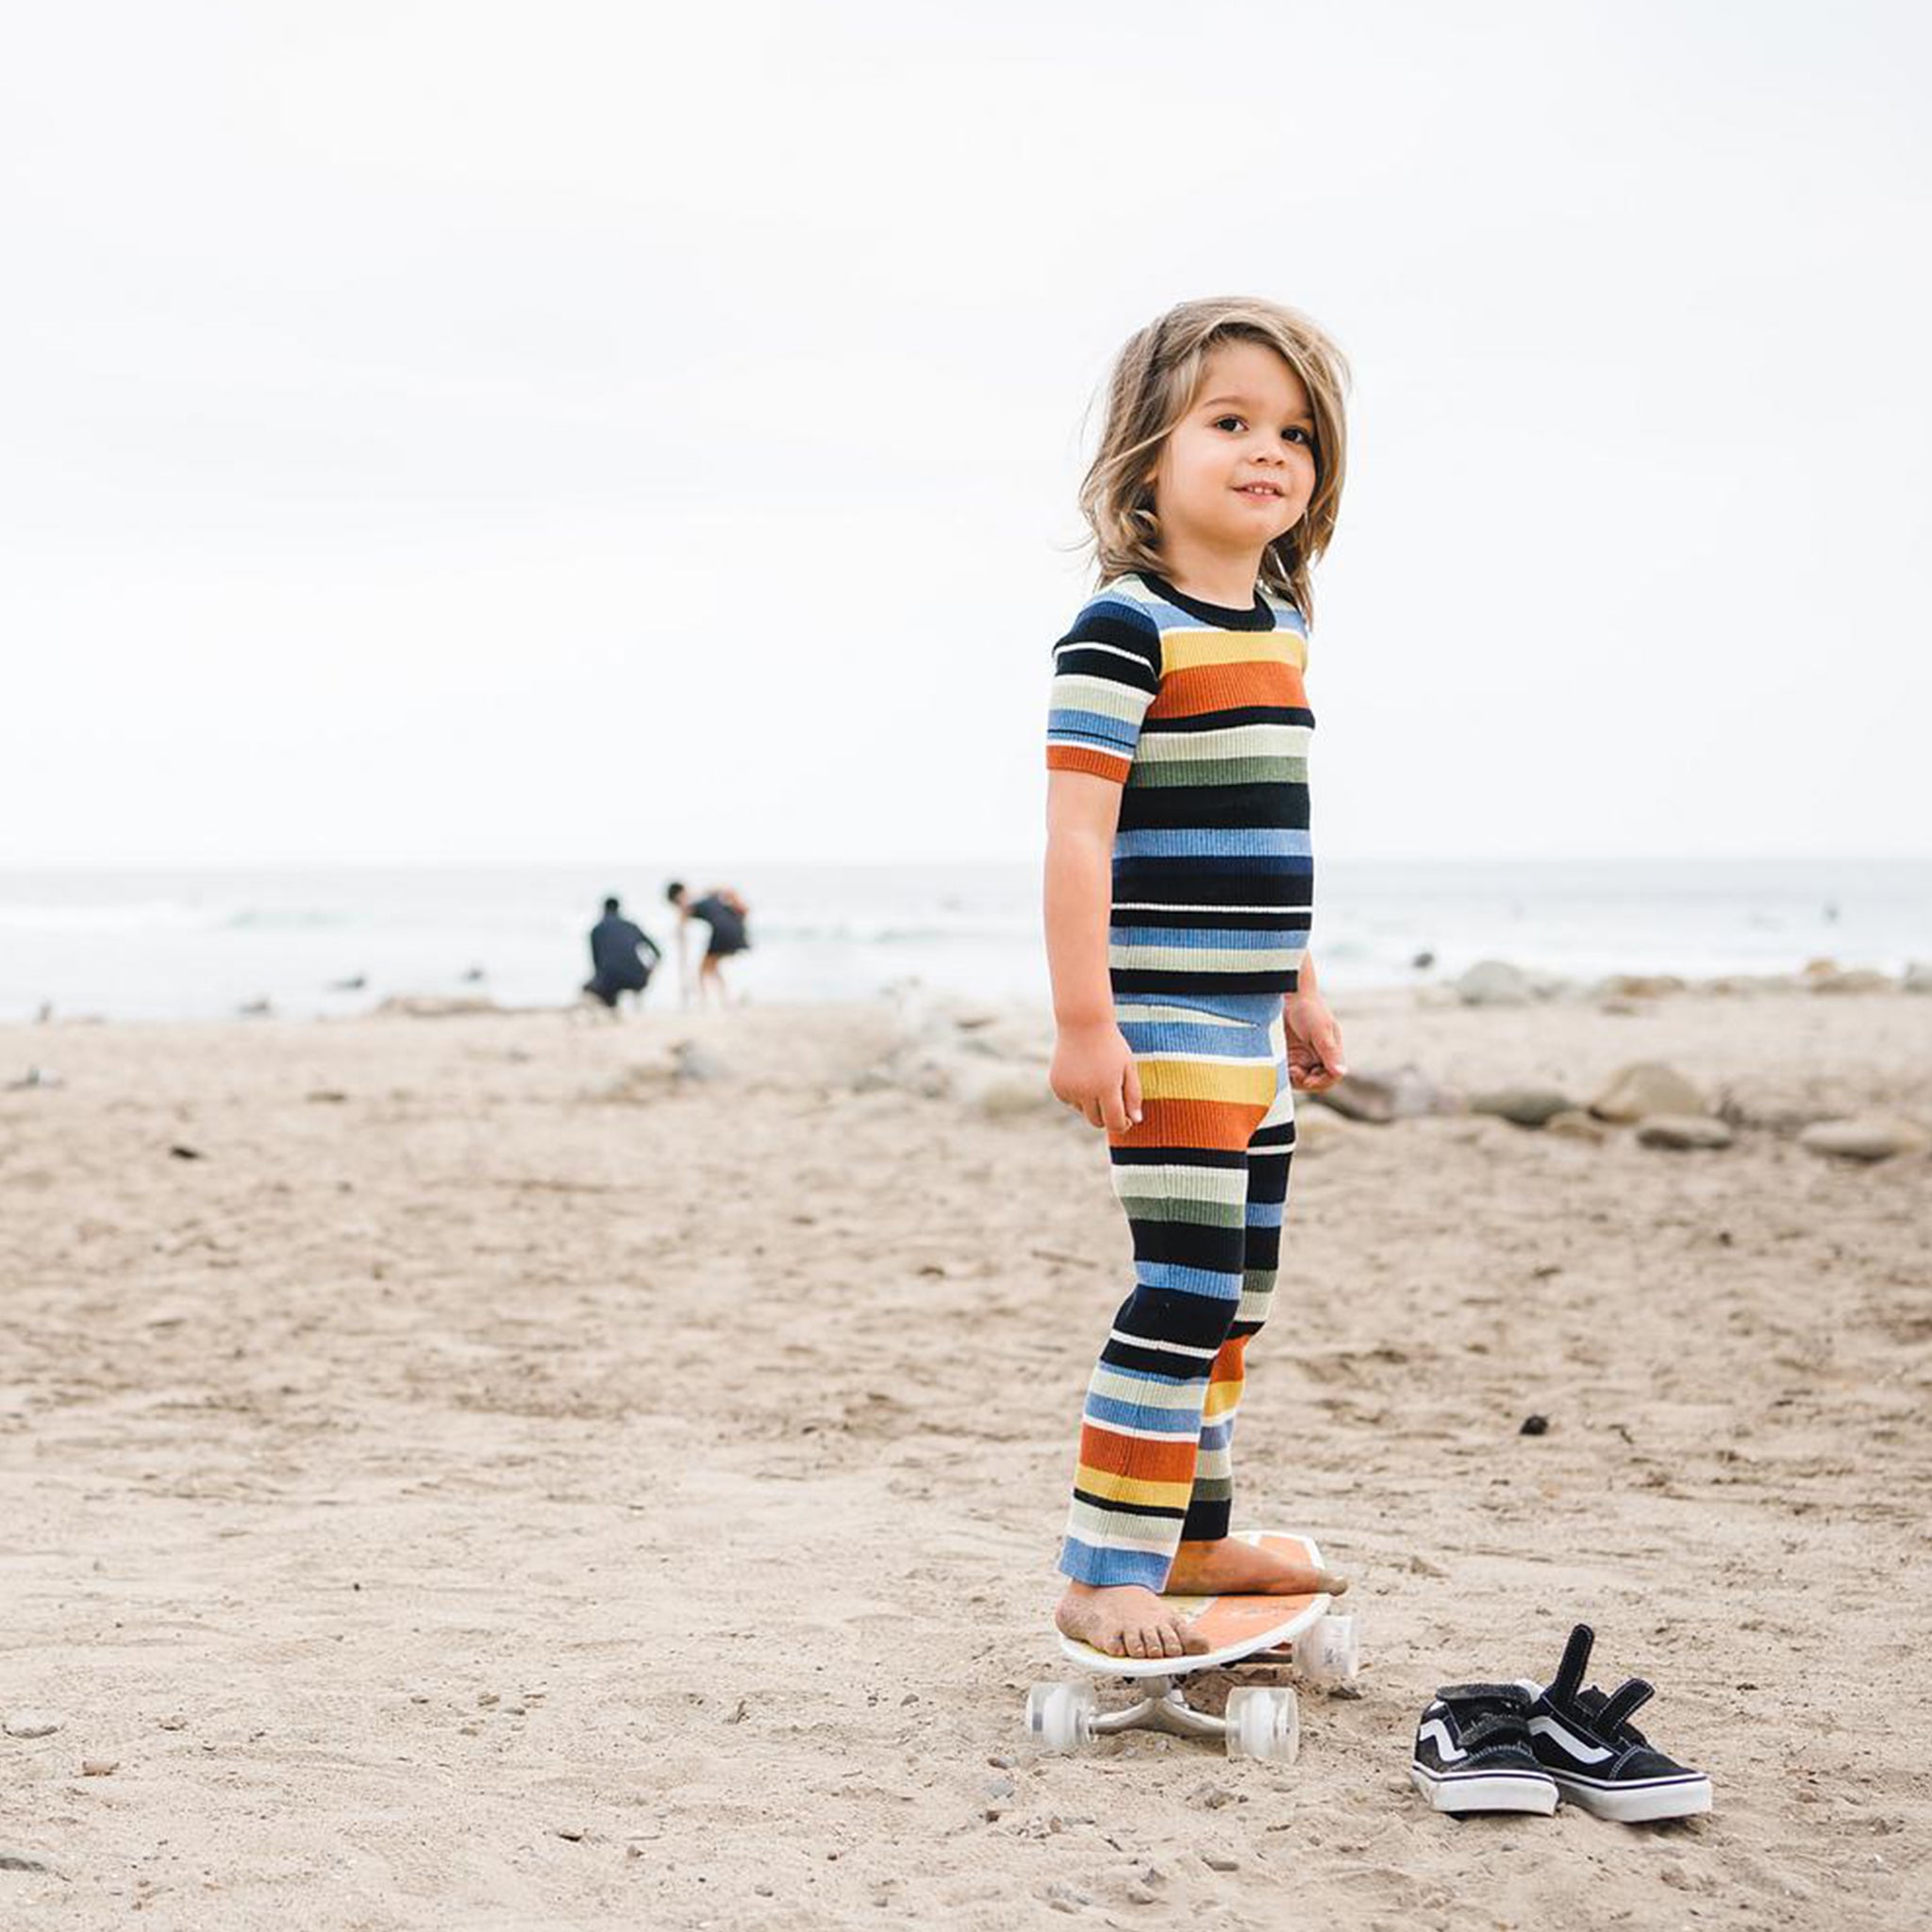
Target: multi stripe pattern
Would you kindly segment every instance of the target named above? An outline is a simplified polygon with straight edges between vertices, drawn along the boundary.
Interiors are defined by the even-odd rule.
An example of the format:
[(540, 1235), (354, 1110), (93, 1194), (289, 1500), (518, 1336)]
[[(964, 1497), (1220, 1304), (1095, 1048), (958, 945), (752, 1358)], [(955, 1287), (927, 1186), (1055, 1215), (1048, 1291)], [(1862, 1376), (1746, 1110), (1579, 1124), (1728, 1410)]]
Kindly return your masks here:
[(1090, 600), (1057, 646), (1047, 740), (1048, 769), (1085, 772), (1124, 786), (1114, 850), (1108, 967), (1115, 995), (1182, 991), (1279, 992), (1293, 991), (1313, 912), (1307, 757), (1315, 720), (1306, 698), (1307, 630), (1296, 608), (1263, 590), (1248, 612), (1203, 604), (1152, 575), (1117, 578)]
[(1179, 1541), (1218, 1539), (1228, 1534), (1233, 1489), (1232, 1443), (1248, 1341), (1266, 1321), (1275, 1280), (1295, 1126), (1279, 993), (1206, 994), (1184, 991), (1116, 1000), (1116, 1018), (1134, 1054), (1143, 1098), (1141, 1124), (1110, 1139), (1111, 1174), (1132, 1231), (1137, 1286), (1119, 1310), (1089, 1386), (1060, 1569), (1082, 1583), (1162, 1588)]

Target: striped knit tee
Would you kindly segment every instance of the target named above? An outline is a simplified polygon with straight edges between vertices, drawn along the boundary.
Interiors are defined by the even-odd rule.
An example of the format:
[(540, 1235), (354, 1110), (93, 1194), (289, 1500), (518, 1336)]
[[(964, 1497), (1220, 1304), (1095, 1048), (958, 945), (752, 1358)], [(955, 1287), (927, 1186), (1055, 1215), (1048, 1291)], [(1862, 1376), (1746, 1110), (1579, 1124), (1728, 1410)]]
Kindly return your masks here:
[(1313, 915), (1307, 757), (1314, 722), (1304, 690), (1307, 629), (1296, 606), (1259, 587), (1249, 610), (1214, 606), (1186, 595), (1158, 576), (1141, 572), (1103, 585), (1056, 646), (1047, 747), (1048, 769), (1085, 772), (1124, 784), (1113, 855), (1108, 967), (1113, 992), (1283, 992), (1294, 990)]

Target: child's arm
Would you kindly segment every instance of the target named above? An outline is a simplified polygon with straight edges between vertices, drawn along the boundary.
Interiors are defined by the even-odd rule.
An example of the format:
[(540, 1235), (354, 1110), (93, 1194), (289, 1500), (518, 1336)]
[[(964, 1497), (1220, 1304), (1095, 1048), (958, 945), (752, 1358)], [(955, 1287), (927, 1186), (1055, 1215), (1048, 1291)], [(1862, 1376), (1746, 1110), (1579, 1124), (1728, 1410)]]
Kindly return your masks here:
[(1299, 970), (1297, 991), (1284, 996), (1283, 1007), (1291, 1085), (1299, 1091), (1320, 1093), (1331, 1088), (1347, 1074), (1339, 1025), (1320, 993), (1312, 957), (1305, 955)]
[(1108, 963), (1112, 850), (1122, 798), (1121, 784), (1085, 772), (1056, 769), (1049, 774), (1044, 894), (1045, 934), (1058, 1033), (1049, 1081), (1056, 1097), (1078, 1109), (1091, 1124), (1122, 1133), (1141, 1120), (1141, 1095), (1132, 1053), (1115, 1020)]

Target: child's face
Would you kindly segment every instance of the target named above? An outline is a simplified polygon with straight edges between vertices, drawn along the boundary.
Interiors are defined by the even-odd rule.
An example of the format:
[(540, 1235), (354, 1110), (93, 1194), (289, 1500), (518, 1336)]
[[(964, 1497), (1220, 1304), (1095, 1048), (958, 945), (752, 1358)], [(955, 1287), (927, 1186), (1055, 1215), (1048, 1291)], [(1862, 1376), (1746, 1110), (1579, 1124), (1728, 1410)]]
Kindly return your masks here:
[(1275, 351), (1258, 342), (1236, 341), (1209, 351), (1197, 396), (1163, 445), (1155, 474), (1156, 508), (1165, 537), (1176, 536), (1221, 550), (1252, 548), (1257, 559), (1265, 546), (1290, 530), (1304, 514), (1315, 488), (1314, 422), (1306, 390), (1298, 375)]

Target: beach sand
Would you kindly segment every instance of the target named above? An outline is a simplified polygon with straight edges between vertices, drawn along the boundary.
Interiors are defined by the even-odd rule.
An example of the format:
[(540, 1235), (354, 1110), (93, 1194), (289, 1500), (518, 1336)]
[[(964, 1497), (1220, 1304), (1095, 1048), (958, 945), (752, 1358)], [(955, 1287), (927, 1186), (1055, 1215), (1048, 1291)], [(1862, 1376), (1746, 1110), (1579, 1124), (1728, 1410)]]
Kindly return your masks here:
[[(565, 1015), (0, 1029), (0, 1085), (41, 1064), (62, 1083), (0, 1093), (0, 1247), (8, 1341), (0, 1378), (0, 1718), (43, 1737), (0, 1736), (0, 1918), (8, 1927), (288, 1927), (1343, 1926), (1923, 1926), (1927, 1915), (1932, 1343), (1932, 1158), (1847, 1167), (1758, 1128), (1721, 1154), (1590, 1144), (1474, 1116), (1324, 1125), (1296, 1169), (1281, 1303), (1252, 1355), (1236, 1521), (1311, 1529), (1352, 1574), (1369, 1663), (1353, 1702), (1305, 1695), (1299, 1765), (1229, 1764), (1213, 1745), (1139, 1733), (1074, 1757), (1041, 1757), (1023, 1734), (1026, 1686), (1060, 1674), (1047, 1622), (1080, 1390), (1128, 1273), (1100, 1140), (1041, 1095), (1038, 1021), (999, 1015), (965, 1032), (884, 1006), (584, 1020)], [(1650, 1058), (1813, 1111), (1876, 1103), (1932, 1125), (1932, 997), (1788, 993), (1467, 1010), (1395, 995), (1339, 1004), (1357, 1065), (1415, 1064), (1464, 1089), (1551, 1079), (1584, 1097), (1615, 1066)], [(1574, 1620), (1598, 1627), (1597, 1679), (1652, 1678), (1651, 1736), (1715, 1777), (1715, 1814), (1675, 1826), (1432, 1815), (1406, 1777), (1417, 1712), (1439, 1682), (1549, 1672)], [(934, 1073), (905, 1026), (947, 1036)]]

